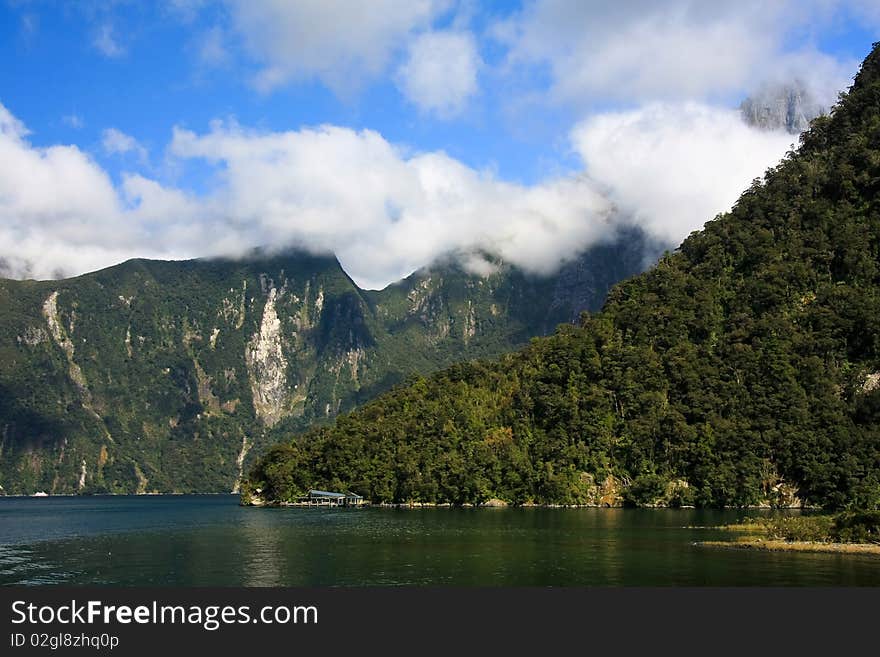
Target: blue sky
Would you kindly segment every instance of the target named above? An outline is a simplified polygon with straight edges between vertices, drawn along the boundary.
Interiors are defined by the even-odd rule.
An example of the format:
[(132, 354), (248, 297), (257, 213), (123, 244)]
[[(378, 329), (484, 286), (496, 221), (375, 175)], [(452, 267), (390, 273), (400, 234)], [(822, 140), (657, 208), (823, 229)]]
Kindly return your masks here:
[[(481, 77), (481, 89), (466, 110), (452, 118), (442, 118), (407, 101), (393, 79), (396, 61), (405, 56), (405, 38), (393, 46), (389, 64), (383, 74), (358, 80), (351, 94), (339, 94), (315, 77), (306, 77), (267, 91), (256, 91), (254, 81), (263, 61), (247, 49), (226, 5), (198, 4), (195, 16), (174, 8), (176, 3), (93, 3), (96, 8), (58, 10), (57, 3), (11, 2), (5, 6), (0, 43), (4, 61), (15, 63), (0, 70), (0, 101), (29, 127), (33, 144), (74, 143), (91, 153), (117, 174), (124, 165), (115, 158), (102, 158), (101, 132), (110, 125), (132, 136), (159, 157), (175, 125), (203, 131), (212, 119), (233, 117), (242, 124), (269, 130), (286, 130), (325, 123), (377, 130), (391, 141), (420, 150), (443, 150), (474, 167), (494, 166), (507, 178), (534, 182), (545, 174), (547, 165), (566, 159), (565, 132), (573, 120), (571, 112), (561, 107), (545, 108), (540, 115), (511, 116), (504, 112), (509, 81), (496, 79), (488, 69)], [(520, 8), (519, 2), (492, 3), (492, 11), (473, 16), (468, 22), (471, 30), (486, 30), (494, 19), (508, 17)], [(481, 39), (480, 55), (489, 67), (501, 64), (505, 50), (489, 39)], [(205, 61), (199, 52), (212, 34), (222, 34), (223, 61)], [(440, 12), (429, 27), (449, 26), (455, 6)], [(99, 38), (106, 28), (119, 51), (106, 52)]]
[[(266, 243), (335, 251), (358, 282), (378, 287), (448, 251), (491, 248), (521, 266), (544, 272), (598, 240), (607, 239), (618, 215), (641, 224), (659, 239), (674, 243), (711, 216), (688, 214), (724, 211), (748, 181), (778, 159), (795, 138), (755, 131), (730, 122), (738, 102), (763, 85), (802, 80), (813, 96), (827, 104), (845, 87), (877, 37), (880, 12), (871, 2), (645, 2), (609, 3), (572, 0), (479, 3), (466, 0), (377, 0), (365, 3), (262, 0), (67, 3), (7, 0), (0, 5), (0, 105), (3, 111), (0, 175), (0, 267), (7, 275), (44, 277), (79, 273), (133, 256), (184, 257), (225, 254)], [(695, 172), (708, 171), (702, 197), (691, 199), (681, 183)]]

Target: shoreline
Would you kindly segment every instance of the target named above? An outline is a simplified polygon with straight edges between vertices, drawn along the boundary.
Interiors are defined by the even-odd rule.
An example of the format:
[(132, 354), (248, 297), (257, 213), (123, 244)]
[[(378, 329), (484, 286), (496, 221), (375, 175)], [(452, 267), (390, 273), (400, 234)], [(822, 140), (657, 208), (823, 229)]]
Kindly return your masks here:
[(147, 493), (61, 493), (41, 495), (35, 494), (0, 494), (0, 500), (5, 499), (38, 499), (61, 498), (79, 498), (108, 497), (173, 497), (196, 496), (236, 496), (240, 494), (233, 492), (210, 492), (206, 493), (202, 492), (172, 493), (157, 493), (149, 492)]
[[(742, 506), (699, 507), (692, 505), (682, 505), (678, 506), (656, 505), (629, 506), (621, 503), (609, 504), (538, 504), (534, 503), (512, 504), (497, 500), (491, 500), (484, 503), (475, 504), (471, 503), (456, 504), (447, 502), (427, 502), (377, 503), (365, 502), (358, 506), (364, 508), (383, 508), (406, 509), (432, 508), (481, 509), (516, 508), (571, 509), (630, 509), (717, 510), (771, 511), (821, 511), (821, 507), (808, 505), (794, 506), (770, 506), (763, 504)], [(210, 497), (241, 496), (238, 492), (147, 492), (139, 493), (50, 493), (45, 495), (29, 494), (0, 494), (0, 499), (37, 499), (70, 498), (121, 497), (187, 497), (191, 496)], [(239, 505), (244, 507), (285, 508), (312, 507), (317, 505), (304, 503), (265, 501), (261, 500)], [(733, 530), (736, 526), (725, 526), (724, 529)]]
[[(654, 505), (638, 506), (630, 506), (622, 504), (583, 504), (579, 505), (565, 504), (494, 504), (490, 503), (476, 504), (467, 503), (461, 504), (445, 503), (372, 503), (366, 502), (357, 506), (357, 508), (410, 509), (434, 508), (455, 509), (528, 509), (532, 508), (549, 509), (621, 509), (644, 510), (710, 510), (777, 511), (807, 511), (811, 512), (820, 511), (822, 507), (808, 506), (786, 507), (770, 507), (761, 505), (747, 506), (697, 507), (693, 505), (669, 506)], [(328, 505), (318, 505), (306, 503), (290, 502), (261, 501), (239, 504), (244, 507), (265, 508), (326, 508)], [(329, 505), (333, 508), (341, 507), (345, 509), (345, 505)]]
[(750, 538), (734, 541), (702, 541), (694, 544), (698, 546), (714, 548), (738, 549), (777, 552), (826, 553), (837, 554), (850, 554), (867, 555), (880, 557), (880, 544), (868, 543), (830, 543), (799, 541), (769, 540), (755, 538)]

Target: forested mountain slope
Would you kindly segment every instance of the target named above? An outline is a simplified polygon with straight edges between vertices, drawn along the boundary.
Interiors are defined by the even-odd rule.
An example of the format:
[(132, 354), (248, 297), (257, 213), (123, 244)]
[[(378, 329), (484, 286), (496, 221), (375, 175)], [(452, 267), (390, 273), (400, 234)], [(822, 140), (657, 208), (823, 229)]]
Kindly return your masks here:
[(464, 358), (497, 356), (576, 317), (581, 308), (599, 308), (612, 284), (643, 269), (647, 245), (639, 232), (627, 231), (615, 242), (594, 247), (552, 277), (536, 277), (501, 262), (487, 278), (467, 272), (451, 257), (379, 292), (358, 289), (334, 258), (293, 251), (279, 255), (257, 254), (243, 260), (165, 262), (136, 260), (72, 279), (40, 282), (0, 280), (0, 494), (98, 492), (229, 492), (263, 447), (352, 408), (415, 373), (427, 373)]
[(875, 45), (851, 88), (829, 115), (817, 118), (796, 151), (745, 191), (730, 213), (714, 218), (651, 270), (614, 287), (603, 310), (499, 360), (463, 363), (381, 396), (355, 412), (274, 448), (254, 469), (244, 491), (244, 501), (285, 501), (308, 487), (351, 490), (376, 501), (477, 503), (493, 497), (512, 503), (607, 503), (732, 505), (804, 503), (829, 507), (880, 505), (880, 46)]

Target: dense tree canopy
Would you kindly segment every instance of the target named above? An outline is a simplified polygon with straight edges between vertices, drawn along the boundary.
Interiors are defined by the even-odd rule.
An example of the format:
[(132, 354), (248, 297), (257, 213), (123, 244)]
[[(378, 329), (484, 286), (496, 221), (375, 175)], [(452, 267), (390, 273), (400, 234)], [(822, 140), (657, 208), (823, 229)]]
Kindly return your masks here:
[(880, 507), (880, 47), (876, 44), (851, 88), (828, 117), (820, 117), (802, 137), (800, 147), (743, 193), (731, 212), (713, 219), (649, 271), (614, 287), (601, 313), (584, 316), (580, 326), (561, 326), (552, 337), (534, 339), (527, 348), (497, 360), (462, 363), (427, 378), (416, 378), (327, 427), (317, 428), (271, 450), (254, 468), (245, 492), (282, 502), (313, 486), (353, 490), (375, 501), (478, 502), (497, 497), (512, 503), (596, 503), (604, 481), (619, 481), (630, 503), (690, 503), (713, 506), (780, 502), (786, 489), (806, 503), (830, 507)]

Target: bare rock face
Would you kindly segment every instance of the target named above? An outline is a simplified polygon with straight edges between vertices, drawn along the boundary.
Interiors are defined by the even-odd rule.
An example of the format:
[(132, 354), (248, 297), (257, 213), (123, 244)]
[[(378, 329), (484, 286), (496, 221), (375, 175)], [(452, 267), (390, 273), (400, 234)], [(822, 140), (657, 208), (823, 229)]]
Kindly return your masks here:
[(85, 377), (81, 369), (74, 359), (74, 345), (68, 336), (59, 314), (57, 302), (59, 292), (53, 291), (45, 301), (43, 305), (43, 312), (51, 334), (54, 340), (64, 353), (69, 365), (69, 376), (78, 388), (85, 394), (88, 389)]
[[(71, 317), (68, 327), (64, 326), (58, 306), (58, 291), (53, 291), (45, 300), (42, 307), (42, 311), (47, 323), (52, 339), (63, 352), (68, 364), (68, 375), (79, 391), (82, 405), (100, 423), (105, 437), (112, 442), (112, 438), (100, 414), (96, 410), (88, 383), (82, 369), (75, 359), (75, 346), (70, 336), (74, 332), (75, 323), (73, 317)], [(81, 482), (78, 489), (82, 488)]]
[(799, 80), (791, 84), (773, 85), (765, 85), (754, 94), (743, 101), (740, 106), (743, 119), (747, 124), (767, 130), (775, 130), (784, 129), (791, 134), (799, 134), (808, 128), (811, 120), (827, 112), (828, 108), (820, 104)]
[(264, 308), (262, 320), (259, 331), (253, 335), (246, 352), (245, 359), (249, 374), (255, 412), (266, 427), (271, 427), (284, 417), (288, 393), (287, 380), (287, 362), (282, 349), (281, 323), (275, 307), (277, 291), (273, 286), (269, 292)]
[(270, 444), (356, 407), (416, 373), (425, 374), (463, 359), (492, 357), (520, 346), (534, 336), (552, 332), (559, 323), (576, 320), (581, 310), (597, 310), (611, 284), (643, 267), (641, 254), (628, 255), (636, 240), (623, 240), (587, 251), (563, 282), (500, 263), (472, 271), (461, 264), (457, 253), (383, 290), (360, 290), (333, 257), (291, 250), (275, 254), (256, 252), (238, 260), (155, 261), (135, 260), (70, 280), (22, 282), (0, 279), (0, 316), (4, 321), (0, 351), (16, 356), (0, 368), (0, 481), (7, 492), (212, 492), (234, 490), (255, 457)]
[(599, 494), (598, 505), (604, 507), (618, 507), (623, 506), (623, 492), (625, 484), (612, 475), (608, 475), (602, 483), (599, 489)]

